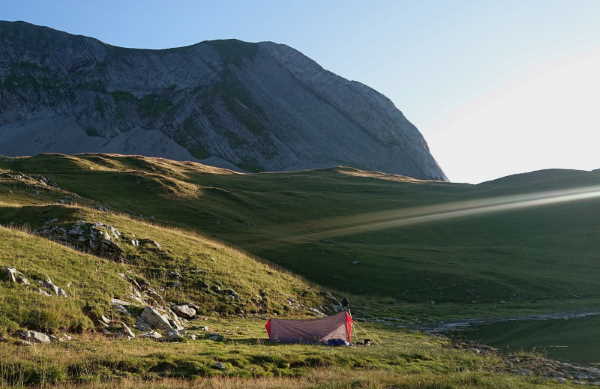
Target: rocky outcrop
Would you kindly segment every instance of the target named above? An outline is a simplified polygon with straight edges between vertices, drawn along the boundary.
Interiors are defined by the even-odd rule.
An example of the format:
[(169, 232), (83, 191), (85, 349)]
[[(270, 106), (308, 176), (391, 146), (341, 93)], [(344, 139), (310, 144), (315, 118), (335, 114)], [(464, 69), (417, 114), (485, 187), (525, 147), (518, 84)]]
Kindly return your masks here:
[(358, 82), (346, 80), (326, 70), (301, 53), (285, 45), (270, 42), (250, 43), (235, 40), (209, 41), (177, 49), (155, 50), (126, 49), (105, 44), (95, 39), (70, 34), (21, 22), (0, 22), (0, 155), (28, 155), (44, 152), (106, 152), (167, 157), (178, 160), (194, 160), (213, 165), (245, 171), (286, 170), (344, 165), (429, 179), (445, 179), (421, 134), (385, 96)]
[(53, 219), (48, 221), (40, 228), (34, 231), (36, 234), (74, 248), (78, 250), (120, 262), (126, 262), (126, 256), (122, 245), (129, 245), (138, 249), (138, 251), (151, 251), (165, 259), (170, 259), (169, 255), (163, 251), (160, 244), (154, 240), (145, 238), (137, 239), (134, 234), (123, 233), (113, 226), (99, 222), (89, 222), (80, 220), (72, 224), (68, 223), (57, 223), (58, 219)]
[[(12, 267), (0, 267), (0, 281), (5, 281), (7, 282), (21, 284), (30, 289), (32, 289), (45, 296), (52, 297), (50, 296), (68, 297), (67, 292), (62, 288), (58, 286), (48, 277), (44, 279), (40, 279), (36, 276), (30, 277), (32, 281), (23, 273)], [(35, 287), (36, 283), (39, 287)]]
[(82, 251), (119, 261), (125, 261), (125, 256), (123, 250), (119, 245), (119, 242), (124, 241), (134, 244), (134, 240), (123, 236), (115, 227), (98, 222), (92, 223), (83, 221), (79, 221), (71, 225), (57, 225), (50, 222), (46, 223), (41, 229), (35, 231), (37, 234), (70, 246)]
[(38, 280), (38, 283), (44, 288), (52, 292), (48, 295), (54, 295), (64, 297), (68, 297), (68, 295), (66, 291), (62, 288), (54, 284), (54, 282), (49, 278), (45, 279), (47, 280)]
[(22, 331), (17, 334), (24, 340), (28, 342), (35, 343), (50, 343), (51, 341), (50, 337), (47, 335), (43, 333), (35, 331), (28, 330), (26, 331)]
[(136, 327), (140, 330), (160, 330), (168, 332), (174, 330), (178, 331), (184, 329), (182, 323), (177, 319), (176, 315), (169, 312), (160, 313), (155, 307), (146, 306), (137, 320)]
[(8, 281), (14, 283), (18, 283), (26, 285), (29, 285), (30, 283), (23, 273), (19, 272), (16, 268), (6, 267), (2, 267), (4, 268), (0, 268), (0, 280)]
[(191, 320), (195, 318), (197, 313), (196, 309), (187, 304), (183, 304), (179, 305), (176, 305), (172, 307), (173, 312), (180, 317)]

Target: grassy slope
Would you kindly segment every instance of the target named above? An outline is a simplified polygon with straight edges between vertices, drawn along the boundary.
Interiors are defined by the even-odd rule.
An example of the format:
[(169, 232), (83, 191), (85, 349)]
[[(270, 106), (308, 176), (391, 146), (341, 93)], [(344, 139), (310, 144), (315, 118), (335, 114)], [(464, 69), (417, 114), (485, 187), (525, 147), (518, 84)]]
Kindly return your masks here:
[(476, 304), (488, 311), (495, 310), (498, 303), (519, 306), (537, 302), (542, 305), (561, 300), (600, 298), (597, 255), (600, 243), (595, 211), (600, 205), (597, 199), (368, 231), (360, 231), (341, 236), (311, 235), (334, 227), (358, 225), (421, 207), (519, 194), (600, 184), (600, 174), (595, 172), (549, 171), (511, 177), (479, 185), (426, 182), (358, 171), (348, 168), (282, 173), (238, 174), (197, 164), (176, 162), (153, 158), (98, 155), (63, 156), (43, 155), (32, 158), (6, 159), (0, 162), (0, 168), (47, 175), (63, 188), (122, 212), (150, 217), (158, 222), (204, 233), (276, 263), (319, 284), (358, 295), (393, 298), (393, 302), (409, 304), (454, 303), (453, 307)]
[[(87, 305), (100, 312), (107, 312), (109, 298), (127, 296), (129, 285), (115, 274), (129, 272), (144, 278), (171, 301), (190, 300), (201, 303), (207, 313), (230, 313), (231, 303), (197, 290), (194, 277), (236, 289), (244, 302), (239, 306), (247, 312), (253, 309), (250, 298), (262, 289), (269, 295), (269, 313), (285, 310), (290, 296), (309, 305), (321, 303), (318, 288), (230, 247), (232, 245), (280, 264), (326, 286), (365, 296), (372, 302), (371, 313), (406, 311), (434, 317), (438, 306), (446, 306), (441, 315), (447, 317), (450, 311), (462, 310), (476, 296), (484, 312), (490, 312), (499, 298), (513, 299), (525, 309), (538, 307), (531, 298), (564, 299), (581, 290), (596, 297), (592, 256), (576, 257), (582, 268), (562, 263), (564, 250), (554, 254), (555, 268), (539, 269), (534, 252), (552, 244), (555, 228), (546, 228), (524, 248), (518, 230), (520, 223), (536, 223), (541, 214), (508, 213), (500, 215), (316, 239), (309, 233), (383, 218), (397, 209), (510, 193), (504, 182), (475, 186), (423, 182), (344, 169), (272, 174), (243, 175), (199, 165), (150, 158), (97, 155), (76, 156), (44, 155), (32, 158), (0, 159), (0, 171), (46, 175), (62, 189), (42, 187), (33, 181), (0, 177), (0, 223), (36, 228), (52, 217), (66, 224), (77, 220), (102, 221), (129, 233), (159, 241), (173, 259), (167, 261), (144, 252), (137, 263), (119, 264), (75, 251), (15, 229), (0, 228), (0, 265), (13, 265), (28, 275), (50, 276), (60, 286), (66, 286), (71, 298), (46, 297), (26, 291), (22, 286), (0, 285), (1, 327), (11, 329), (19, 326), (53, 331), (86, 329), (92, 325), (82, 308)], [(81, 382), (130, 377), (133, 381), (122, 381), (124, 387), (149, 386), (135, 379), (220, 375), (266, 377), (296, 376), (255, 381), (207, 381), (216, 387), (282, 387), (375, 388), (382, 387), (431, 388), (474, 387), (505, 388), (556, 387), (543, 379), (503, 375), (501, 359), (448, 348), (444, 340), (409, 332), (366, 325), (357, 336), (381, 339), (380, 345), (369, 348), (336, 349), (308, 346), (281, 346), (264, 344), (263, 321), (212, 318), (198, 322), (226, 336), (227, 342), (218, 343), (205, 339), (178, 344), (163, 344), (140, 339), (130, 342), (112, 341), (83, 334), (71, 342), (23, 348), (4, 343), (0, 349), (0, 375), (7, 384)], [(575, 217), (574, 227), (590, 229), (591, 220), (584, 220), (593, 202), (575, 212), (557, 207), (543, 217), (551, 218), (557, 213), (568, 221)], [(175, 269), (185, 275), (182, 287), (170, 288), (164, 274)], [(190, 382), (170, 381), (155, 385), (187, 387)], [(564, 283), (551, 290), (542, 286), (550, 279)], [(115, 211), (100, 212), (93, 206), (108, 206)], [(225, 363), (225, 372), (215, 368), (216, 360)], [(579, 239), (575, 228), (570, 231), (569, 239)], [(448, 304), (430, 305), (432, 298)], [(58, 204), (61, 199), (75, 202), (70, 205)], [(508, 285), (508, 294), (498, 285)], [(544, 258), (554, 251), (547, 247)]]
[[(249, 313), (257, 313), (258, 308), (251, 300), (263, 292), (269, 298), (268, 313), (290, 311), (288, 299), (302, 300), (305, 304), (320, 304), (319, 289), (293, 275), (262, 262), (228, 246), (193, 233), (171, 228), (166, 228), (111, 212), (103, 212), (79, 206), (49, 205), (47, 206), (5, 207), (0, 220), (20, 220), (31, 228), (38, 228), (42, 221), (52, 218), (60, 218), (60, 222), (68, 224), (78, 220), (99, 221), (110, 225), (127, 234), (154, 240), (160, 243), (163, 252), (168, 254), (169, 259), (150, 251), (138, 250), (126, 245), (122, 245), (128, 254), (136, 254), (138, 258), (119, 265), (122, 273), (132, 273), (148, 282), (151, 286), (160, 291), (163, 297), (172, 302), (194, 302), (202, 306), (204, 310), (198, 313), (219, 312), (225, 314), (239, 313), (238, 307)], [(207, 291), (197, 285), (202, 282), (211, 285), (218, 285), (223, 289), (233, 289), (240, 295), (240, 303), (234, 302), (227, 298)], [(172, 272), (180, 273), (179, 284), (169, 286), (174, 279), (168, 275)], [(115, 296), (127, 300), (127, 294)]]
[[(55, 333), (62, 331), (82, 331), (94, 327), (90, 317), (107, 316), (133, 323), (132, 319), (110, 310), (110, 298), (118, 298), (140, 305), (130, 298), (132, 292), (131, 285), (119, 274), (127, 274), (139, 280), (143, 280), (170, 303), (193, 302), (201, 307), (200, 314), (277, 314), (296, 315), (324, 302), (320, 289), (297, 277), (221, 243), (193, 232), (162, 226), (114, 212), (105, 212), (88, 207), (95, 203), (66, 190), (36, 185), (32, 180), (18, 180), (0, 176), (0, 224), (20, 226), (16, 228), (0, 228), (0, 266), (15, 267), (31, 280), (51, 278), (57, 285), (64, 288), (70, 297), (46, 297), (37, 292), (36, 288), (0, 281), (0, 331), (13, 331), (21, 327)], [(162, 251), (158, 252), (122, 245), (127, 255), (136, 257), (122, 264), (74, 250), (26, 232), (38, 228), (51, 219), (57, 219), (57, 224), (67, 226), (79, 220), (106, 223), (129, 235), (156, 240), (161, 244)], [(201, 287), (202, 283), (224, 289), (232, 289), (241, 297), (237, 300)], [(77, 204), (67, 205), (56, 203), (60, 198), (76, 198)], [(175, 271), (182, 277), (176, 280), (170, 275)], [(258, 302), (258, 295), (266, 296)], [(298, 303), (289, 304), (290, 298)]]
[(21, 327), (45, 331), (55, 331), (59, 329), (78, 331), (93, 328), (93, 322), (83, 313), (86, 308), (100, 312), (108, 309), (110, 298), (119, 294), (125, 294), (128, 288), (128, 283), (116, 274), (123, 270), (114, 263), (90, 255), (86, 255), (39, 237), (35, 237), (23, 232), (0, 227), (0, 265), (14, 266), (27, 275), (30, 280), (36, 276), (41, 279), (51, 278), (55, 284), (65, 289), (70, 297), (43, 296), (28, 287), (0, 282), (0, 331), (17, 329)]

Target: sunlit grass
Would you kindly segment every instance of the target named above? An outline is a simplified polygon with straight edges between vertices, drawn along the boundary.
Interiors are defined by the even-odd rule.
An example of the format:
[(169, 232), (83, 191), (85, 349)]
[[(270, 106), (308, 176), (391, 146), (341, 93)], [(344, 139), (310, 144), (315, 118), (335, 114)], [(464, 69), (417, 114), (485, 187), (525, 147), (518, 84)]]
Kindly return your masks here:
[[(354, 171), (347, 168), (267, 174), (241, 174), (197, 164), (146, 157), (90, 154), (77, 156), (45, 155), (29, 158), (0, 158), (0, 169), (46, 175), (61, 188), (40, 189), (35, 184), (6, 179), (0, 181), (0, 223), (16, 227), (0, 229), (0, 265), (14, 266), (29, 275), (48, 276), (69, 292), (70, 298), (45, 297), (20, 285), (0, 285), (0, 329), (12, 336), (17, 328), (35, 328), (54, 333), (68, 331), (81, 332), (73, 342), (25, 347), (0, 342), (0, 376), (8, 383), (19, 385), (86, 385), (90, 387), (210, 387), (431, 388), (539, 388), (556, 386), (546, 380), (505, 375), (500, 357), (475, 354), (449, 347), (446, 340), (413, 332), (359, 323), (357, 337), (378, 340), (374, 347), (331, 348), (302, 345), (272, 345), (265, 343), (264, 320), (234, 319), (241, 309), (251, 317), (279, 314), (288, 317), (306, 314), (307, 308), (324, 304), (321, 285), (349, 295), (356, 316), (367, 318), (392, 317), (405, 325), (468, 316), (506, 316), (544, 311), (580, 309), (597, 305), (600, 295), (597, 280), (598, 228), (594, 210), (599, 209), (596, 177), (562, 186), (553, 181), (520, 192), (504, 182), (475, 186), (420, 181)], [(199, 340), (180, 343), (159, 343), (147, 340), (111, 340), (87, 332), (94, 326), (86, 310), (110, 314), (110, 297), (127, 298), (131, 287), (119, 274), (129, 272), (143, 278), (169, 300), (198, 302), (206, 319), (195, 323), (225, 336), (225, 343), (206, 340), (198, 329)], [(132, 259), (123, 265), (82, 253), (30, 234), (52, 217), (65, 224), (80, 220), (105, 222), (127, 233), (159, 241), (164, 255), (123, 246)], [(199, 289), (198, 280), (236, 290), (243, 301), (235, 303)], [(257, 313), (252, 299), (264, 292), (268, 297), (267, 312)], [(169, 286), (172, 270), (184, 275), (179, 286)], [(301, 309), (290, 308), (289, 298), (303, 303)], [(133, 317), (114, 316), (131, 324)], [(96, 206), (109, 206), (109, 211), (97, 211)], [(219, 361), (226, 369), (214, 368)]]
[[(159, 343), (147, 340), (111, 341), (101, 337), (82, 336), (71, 342), (25, 348), (10, 346), (0, 348), (0, 376), (14, 384), (61, 384), (57, 387), (77, 388), (164, 388), (171, 387), (194, 388), (304, 388), (543, 388), (560, 387), (555, 383), (542, 378), (513, 376), (502, 373), (504, 364), (501, 359), (493, 355), (481, 355), (449, 347), (448, 340), (412, 332), (370, 325), (366, 325), (363, 332), (378, 340), (378, 344), (368, 347), (346, 347), (336, 348), (314, 345), (286, 345), (268, 344), (265, 340), (264, 321), (215, 318), (194, 323), (209, 326), (210, 330), (224, 335), (226, 340), (219, 342), (203, 339), (181, 343)], [(225, 368), (216, 368), (217, 361)]]

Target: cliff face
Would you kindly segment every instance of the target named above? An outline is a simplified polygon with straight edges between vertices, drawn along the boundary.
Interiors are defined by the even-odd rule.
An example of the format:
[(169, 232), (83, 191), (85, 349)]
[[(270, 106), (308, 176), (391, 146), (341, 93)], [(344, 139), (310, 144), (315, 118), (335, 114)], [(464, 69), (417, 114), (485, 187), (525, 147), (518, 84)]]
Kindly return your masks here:
[(43, 152), (107, 152), (150, 155), (182, 160), (194, 160), (218, 166), (251, 171), (315, 168), (343, 165), (407, 175), (419, 178), (445, 179), (444, 174), (431, 155), (421, 134), (385, 96), (358, 82), (349, 81), (326, 70), (299, 52), (287, 46), (270, 42), (250, 43), (234, 40), (208, 41), (181, 48), (161, 50), (129, 49), (111, 46), (92, 38), (74, 35), (21, 22), (0, 22), (0, 155), (28, 155)]

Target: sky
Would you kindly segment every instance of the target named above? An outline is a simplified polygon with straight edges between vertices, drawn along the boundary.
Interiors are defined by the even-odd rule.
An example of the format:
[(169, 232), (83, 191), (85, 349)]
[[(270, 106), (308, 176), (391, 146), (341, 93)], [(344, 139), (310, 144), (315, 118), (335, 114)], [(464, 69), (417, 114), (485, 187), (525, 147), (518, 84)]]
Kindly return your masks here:
[(287, 44), (301, 51), (328, 69), (344, 77), (364, 83), (386, 95), (424, 135), (435, 158), (452, 181), (476, 183), (512, 174), (548, 168), (600, 169), (600, 50), (600, 0), (331, 0), (256, 0), (252, 1), (230, 0), (209, 1), (197, 0), (160, 1), (0, 0), (0, 20), (21, 20), (95, 38), (114, 45), (141, 48), (166, 48), (187, 45), (210, 39), (235, 38), (252, 42), (268, 40)]

